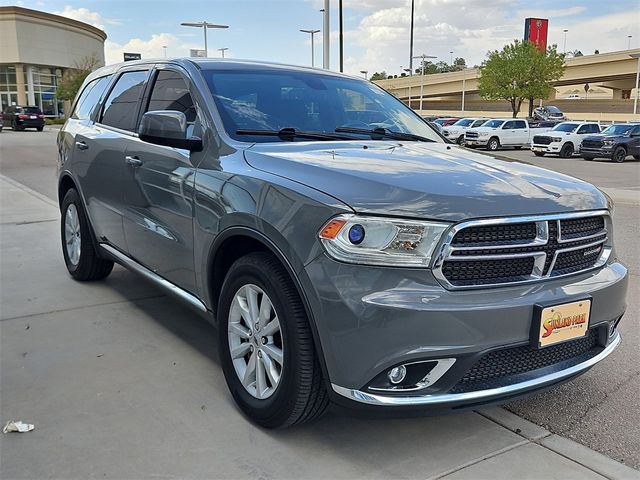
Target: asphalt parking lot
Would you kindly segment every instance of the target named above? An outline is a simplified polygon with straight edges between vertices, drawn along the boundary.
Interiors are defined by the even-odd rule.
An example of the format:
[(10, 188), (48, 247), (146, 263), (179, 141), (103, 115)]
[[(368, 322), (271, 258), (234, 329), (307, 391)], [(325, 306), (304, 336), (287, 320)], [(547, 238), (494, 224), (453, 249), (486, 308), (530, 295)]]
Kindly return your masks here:
[(56, 204), (55, 131), (50, 129), (43, 133), (6, 131), (0, 138), (0, 173), (9, 179), (3, 185), (2, 253), (0, 259), (1, 329), (0, 370), (0, 420), (18, 419), (37, 424), (34, 432), (1, 437), (0, 472), (1, 478), (82, 477), (136, 478), (154, 476), (251, 478), (314, 477), (349, 478), (375, 477), (442, 478), (599, 478), (596, 468), (571, 463), (551, 445), (567, 437), (630, 466), (640, 469), (640, 350), (638, 293), (640, 289), (640, 161), (617, 164), (576, 159), (538, 158), (528, 151), (503, 151), (499, 154), (577, 176), (601, 185), (616, 200), (615, 235), (618, 255), (630, 269), (631, 283), (627, 313), (620, 328), (624, 343), (607, 360), (576, 380), (545, 393), (507, 405), (507, 409), (546, 428), (539, 430), (527, 422), (515, 428), (519, 418), (501, 410), (434, 417), (402, 419), (357, 418), (337, 409), (311, 426), (284, 432), (269, 432), (254, 427), (237, 411), (226, 388), (214, 346), (215, 331), (192, 312), (120, 267), (104, 282), (78, 285), (66, 275), (60, 252)]

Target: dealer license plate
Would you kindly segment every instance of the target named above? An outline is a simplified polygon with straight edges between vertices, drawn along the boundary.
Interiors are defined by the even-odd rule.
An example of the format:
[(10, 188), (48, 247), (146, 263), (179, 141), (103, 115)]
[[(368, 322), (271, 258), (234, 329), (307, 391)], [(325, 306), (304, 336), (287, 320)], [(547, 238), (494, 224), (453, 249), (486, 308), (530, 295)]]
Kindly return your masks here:
[(543, 348), (555, 344), (574, 339), (584, 337), (588, 330), (591, 305), (591, 299), (584, 299), (578, 301), (557, 305), (537, 308), (539, 327), (534, 338), (538, 348)]

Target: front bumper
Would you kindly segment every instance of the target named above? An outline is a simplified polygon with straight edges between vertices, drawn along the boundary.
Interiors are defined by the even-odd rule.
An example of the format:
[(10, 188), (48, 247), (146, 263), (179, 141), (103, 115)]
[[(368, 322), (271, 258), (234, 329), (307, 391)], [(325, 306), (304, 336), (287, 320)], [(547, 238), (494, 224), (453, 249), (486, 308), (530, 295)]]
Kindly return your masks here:
[[(537, 284), (463, 291), (447, 291), (437, 282), (428, 270), (375, 267), (341, 264), (323, 255), (307, 265), (303, 282), (314, 319), (334, 400), (344, 404), (398, 407), (449, 407), (496, 402), (542, 389), (580, 374), (610, 354), (620, 341), (618, 334), (608, 335), (610, 325), (622, 316), (626, 307), (627, 271), (623, 265), (614, 262), (597, 271)], [(460, 380), (483, 355), (492, 350), (529, 344), (535, 304), (545, 305), (565, 303), (586, 296), (593, 299), (589, 327), (600, 331), (598, 353), (579, 363), (536, 370), (520, 376), (511, 384), (460, 393), (451, 392)], [(368, 388), (370, 381), (398, 364), (455, 358), (454, 363), (436, 381), (419, 391), (391, 393), (374, 391)]]
[(465, 145), (472, 146), (486, 146), (490, 137), (467, 138), (465, 136)]
[(601, 148), (588, 148), (580, 147), (580, 154), (583, 155), (592, 157), (597, 158), (611, 158), (614, 148), (613, 146), (604, 146)]
[(552, 143), (548, 145), (544, 145), (534, 144), (531, 146), (531, 150), (535, 152), (554, 153), (559, 153), (561, 149), (562, 145), (561, 143)]

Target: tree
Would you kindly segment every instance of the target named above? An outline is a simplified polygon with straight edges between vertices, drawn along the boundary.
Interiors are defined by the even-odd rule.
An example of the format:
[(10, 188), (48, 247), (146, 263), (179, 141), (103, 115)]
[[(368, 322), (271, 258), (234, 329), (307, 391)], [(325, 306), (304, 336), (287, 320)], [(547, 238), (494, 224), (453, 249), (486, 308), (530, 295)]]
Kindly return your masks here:
[(371, 76), (370, 81), (379, 80), (387, 79), (388, 76), (386, 72), (384, 70), (380, 72), (376, 72)]
[(96, 54), (82, 58), (82, 59), (74, 63), (74, 67), (68, 70), (59, 84), (56, 91), (56, 97), (61, 100), (73, 100), (85, 79), (92, 71), (96, 69), (100, 62)]
[(487, 99), (499, 99), (509, 101), (514, 119), (519, 112), (523, 100), (534, 98), (546, 98), (553, 89), (551, 82), (557, 80), (562, 76), (565, 67), (563, 55), (557, 53), (555, 44), (548, 48), (546, 52), (542, 52), (536, 46), (529, 42), (522, 42), (517, 40), (512, 44), (505, 45), (502, 50), (489, 52), (487, 59), (480, 68), (481, 73), (478, 86), (480, 95)]

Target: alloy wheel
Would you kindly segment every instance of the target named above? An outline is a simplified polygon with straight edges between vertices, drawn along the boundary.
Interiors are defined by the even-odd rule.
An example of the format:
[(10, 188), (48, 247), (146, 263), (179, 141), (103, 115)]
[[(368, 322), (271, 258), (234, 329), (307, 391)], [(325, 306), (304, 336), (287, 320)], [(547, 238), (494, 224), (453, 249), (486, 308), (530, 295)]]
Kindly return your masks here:
[(281, 379), (284, 361), (283, 356), (283, 342), (281, 329), (278, 316), (268, 295), (259, 286), (248, 284), (241, 287), (234, 296), (229, 313), (228, 330), (228, 337), (229, 349), (235, 371), (240, 381), (249, 394), (258, 399), (267, 399), (276, 391)]
[(73, 203), (68, 206), (65, 216), (65, 243), (68, 259), (72, 265), (77, 266), (80, 258), (81, 248), (81, 237), (80, 224), (77, 207)]

